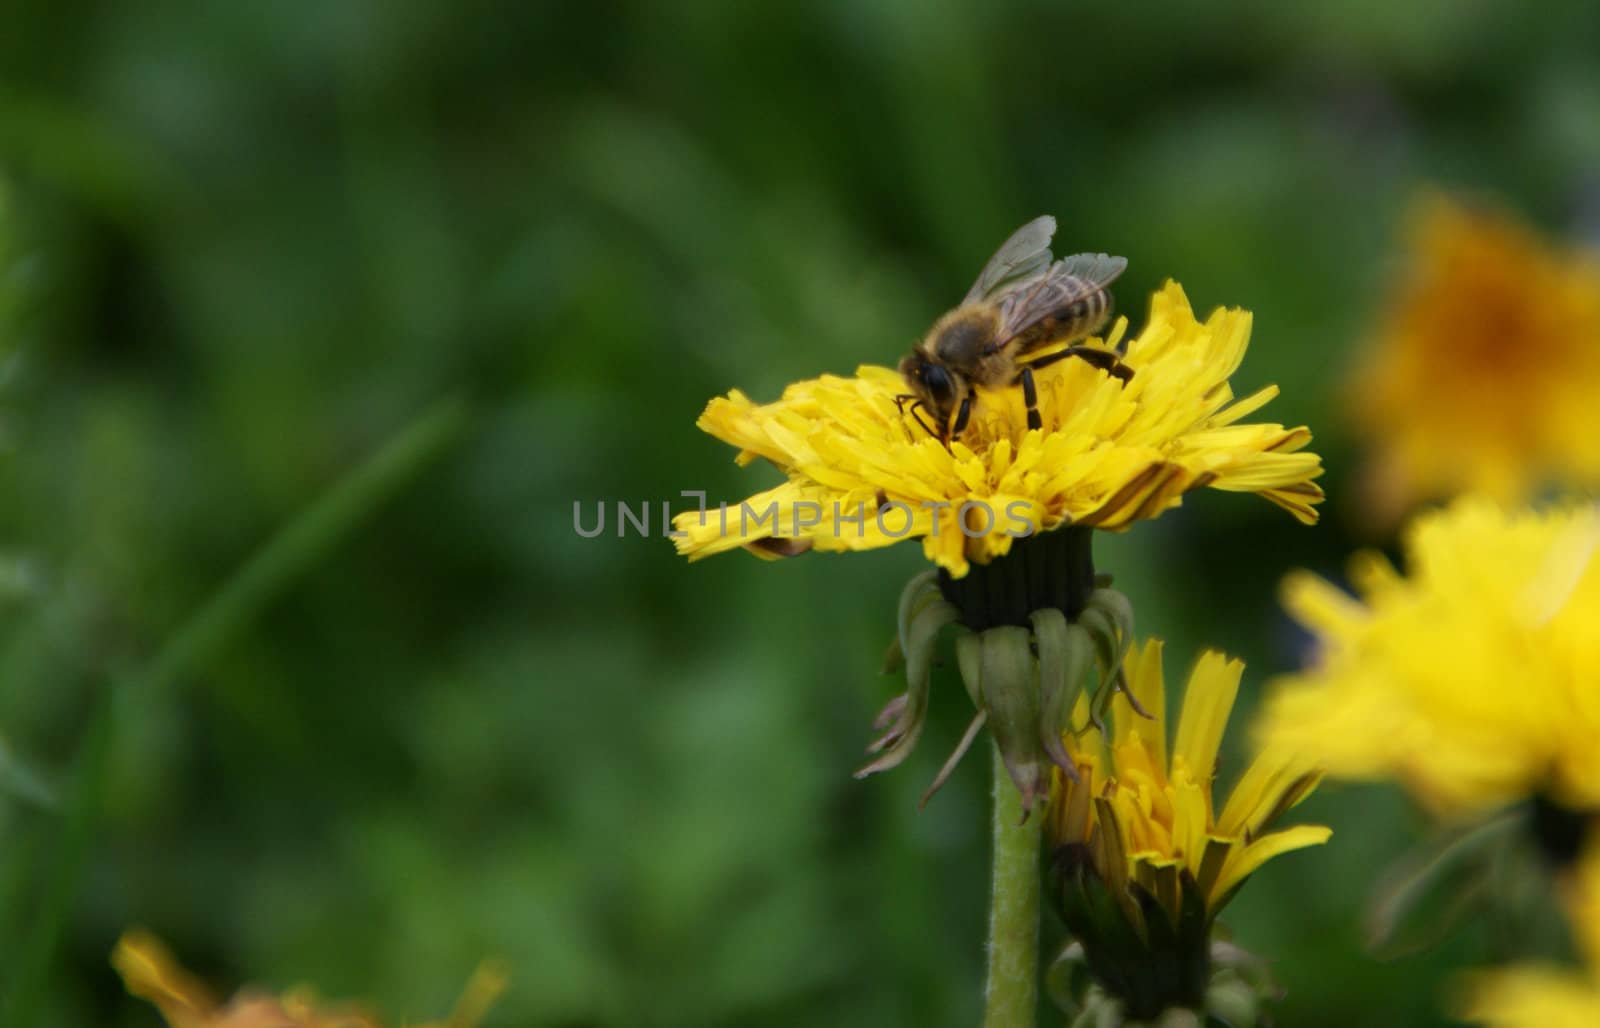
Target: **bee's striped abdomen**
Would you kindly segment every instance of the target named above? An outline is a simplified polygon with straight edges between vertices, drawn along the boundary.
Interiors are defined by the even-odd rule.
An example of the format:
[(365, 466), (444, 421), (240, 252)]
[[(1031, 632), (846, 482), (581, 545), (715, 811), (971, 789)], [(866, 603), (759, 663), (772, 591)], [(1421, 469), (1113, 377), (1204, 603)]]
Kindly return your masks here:
[(1112, 301), (1109, 290), (1101, 288), (1072, 303), (1052, 319), (1057, 321), (1057, 339), (1078, 337), (1090, 334), (1099, 328), (1110, 313)]
[(1112, 295), (1108, 289), (1099, 287), (1044, 316), (1016, 336), (1016, 352), (1021, 355), (1049, 345), (1073, 342), (1093, 334), (1105, 323), (1113, 307)]

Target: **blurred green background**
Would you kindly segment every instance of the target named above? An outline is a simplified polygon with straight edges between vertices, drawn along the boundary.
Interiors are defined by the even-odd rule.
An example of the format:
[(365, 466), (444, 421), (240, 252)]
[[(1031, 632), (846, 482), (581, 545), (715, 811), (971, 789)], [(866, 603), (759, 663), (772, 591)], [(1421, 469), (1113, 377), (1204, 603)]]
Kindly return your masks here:
[[(13, 6), (0, 37), (0, 162), (8, 265), (0, 281), (0, 735), (6, 751), (66, 795), (56, 811), (18, 794), (0, 797), (0, 988), (11, 1001), (50, 920), (44, 882), (63, 867), (69, 771), (119, 681), (102, 801), (47, 979), (38, 1024), (154, 1026), (155, 1013), (123, 995), (106, 958), (124, 926), (147, 925), (218, 986), (307, 982), (414, 1019), (441, 1014), (480, 957), (505, 957), (514, 977), (492, 1025), (972, 1025), (979, 1009), (987, 857), (986, 760), (970, 760), (924, 813), (915, 802), (971, 713), (952, 675), (936, 679), (933, 723), (908, 767), (855, 783), (872, 713), (900, 686), (876, 675), (901, 584), (922, 565), (918, 547), (766, 565), (738, 553), (689, 567), (658, 537), (578, 539), (572, 504), (674, 500), (686, 488), (733, 500), (776, 481), (693, 428), (705, 399), (735, 386), (766, 399), (796, 378), (895, 360), (1018, 223), (1045, 211), (1061, 219), (1058, 248), (1128, 254), (1120, 307), (1138, 321), (1150, 289), (1176, 276), (1201, 310), (1229, 303), (1256, 311), (1255, 341), (1236, 386), (1282, 385), (1268, 418), (1312, 425), (1329, 468), (1324, 524), (1308, 530), (1256, 498), (1211, 493), (1098, 549), (1149, 630), (1167, 636), (1169, 682), (1208, 644), (1250, 661), (1241, 724), (1270, 674), (1296, 665), (1303, 641), (1276, 608), (1276, 581), (1294, 565), (1336, 574), (1361, 533), (1351, 488), (1358, 460), (1335, 389), (1397, 265), (1397, 219), (1420, 182), (1490, 191), (1553, 233), (1576, 234), (1600, 212), (1600, 8), (1592, 3), (1380, 2), (1109, 4), (896, 2), (789, 5), (338, 2)], [(1418, 838), (1420, 819), (1389, 789), (1328, 787), (1300, 812), (1336, 828), (1332, 844), (1269, 865), (1225, 918), (1286, 986), (1282, 1025), (1435, 1024), (1450, 968), (1488, 957), (1490, 939), (1469, 929), (1429, 955), (1382, 963), (1362, 952), (1360, 910), (1379, 872)], [(254, 615), (184, 663), (166, 689), (136, 679), (261, 545), (427, 412), (458, 398), (473, 417)]]

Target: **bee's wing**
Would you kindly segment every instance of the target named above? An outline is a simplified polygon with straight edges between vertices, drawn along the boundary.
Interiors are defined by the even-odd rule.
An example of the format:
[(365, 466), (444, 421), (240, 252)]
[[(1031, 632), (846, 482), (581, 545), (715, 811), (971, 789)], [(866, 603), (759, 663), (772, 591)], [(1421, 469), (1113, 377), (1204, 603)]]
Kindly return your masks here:
[(1004, 287), (1025, 281), (1044, 272), (1051, 262), (1050, 242), (1056, 230), (1056, 222), (1053, 216), (1043, 215), (1025, 224), (1008, 238), (986, 264), (976, 281), (964, 298), (962, 303), (971, 303), (993, 295)]
[(1102, 288), (1112, 283), (1126, 270), (1127, 258), (1100, 253), (1096, 254), (1083, 253), (1062, 258), (1051, 269), (1051, 277), (1062, 275), (1071, 276), (1092, 284), (1093, 288)]
[(1024, 285), (1000, 301), (1001, 326), (990, 348), (997, 349), (1031, 326), (1102, 290), (1122, 274), (1127, 265), (1126, 258), (1103, 254), (1076, 254), (1055, 262), (1037, 282)]

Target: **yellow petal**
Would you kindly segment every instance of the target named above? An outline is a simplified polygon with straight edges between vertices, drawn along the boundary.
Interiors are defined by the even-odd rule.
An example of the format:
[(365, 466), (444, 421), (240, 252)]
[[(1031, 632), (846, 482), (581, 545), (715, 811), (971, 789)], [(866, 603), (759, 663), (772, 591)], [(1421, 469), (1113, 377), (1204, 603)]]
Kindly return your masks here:
[(1264, 835), (1234, 853), (1214, 887), (1207, 901), (1213, 903), (1225, 897), (1247, 877), (1272, 858), (1294, 850), (1322, 844), (1331, 836), (1331, 829), (1324, 826), (1300, 825)]
[(1130, 650), (1124, 665), (1128, 686), (1139, 706), (1151, 716), (1142, 717), (1121, 697), (1113, 707), (1115, 735), (1120, 738), (1130, 735), (1139, 740), (1157, 766), (1164, 769), (1167, 764), (1165, 705), (1165, 691), (1163, 673), (1163, 642), (1157, 638), (1150, 638), (1145, 643)]
[(181, 967), (168, 949), (150, 933), (135, 929), (124, 933), (116, 945), (111, 962), (121, 977), (128, 992), (157, 1006), (171, 1024), (195, 1023), (211, 1014), (217, 1003), (205, 985)]
[(1259, 831), (1263, 822), (1277, 811), (1287, 792), (1312, 772), (1305, 758), (1292, 747), (1279, 745), (1266, 747), (1251, 763), (1235, 785), (1217, 822), (1216, 832), (1224, 836), (1250, 836)]
[(1200, 657), (1187, 686), (1174, 749), (1174, 767), (1180, 759), (1199, 780), (1209, 782), (1215, 771), (1218, 750), (1235, 698), (1244, 666), (1241, 660), (1231, 659), (1216, 651), (1208, 651)]
[(1600, 1022), (1600, 987), (1591, 979), (1554, 965), (1522, 964), (1488, 972), (1480, 972), (1468, 978), (1465, 998), (1460, 1005), (1460, 1016), (1465, 1020), (1492, 1028), (1591, 1028)]
[(1205, 848), (1210, 811), (1208, 792), (1182, 772), (1178, 772), (1180, 780), (1173, 783), (1168, 790), (1173, 809), (1173, 828), (1174, 856), (1181, 859), (1191, 872), (1198, 873)]
[(1285, 578), (1281, 588), (1282, 604), (1299, 622), (1315, 631), (1333, 634), (1352, 631), (1368, 618), (1367, 610), (1360, 603), (1322, 578), (1306, 572), (1293, 572)]

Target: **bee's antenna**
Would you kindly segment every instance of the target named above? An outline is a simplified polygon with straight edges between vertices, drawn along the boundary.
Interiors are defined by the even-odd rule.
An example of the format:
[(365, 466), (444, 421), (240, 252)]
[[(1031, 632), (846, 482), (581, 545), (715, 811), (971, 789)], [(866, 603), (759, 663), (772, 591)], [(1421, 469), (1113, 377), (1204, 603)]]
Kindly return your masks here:
[(910, 400), (909, 412), (918, 425), (931, 437), (944, 441), (944, 437), (932, 428), (928, 424), (918, 412), (926, 408), (922, 400), (914, 394), (910, 393), (897, 394), (894, 399), (897, 410), (902, 417), (909, 411), (905, 404)]

